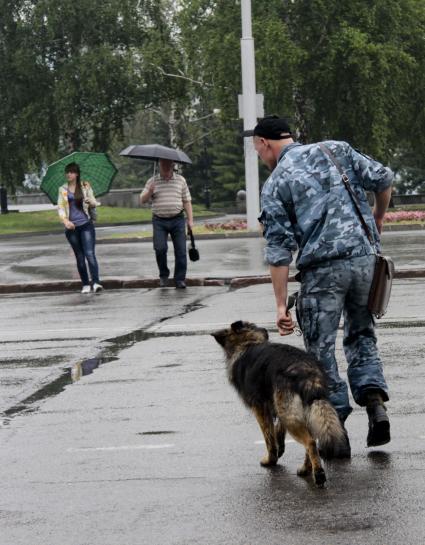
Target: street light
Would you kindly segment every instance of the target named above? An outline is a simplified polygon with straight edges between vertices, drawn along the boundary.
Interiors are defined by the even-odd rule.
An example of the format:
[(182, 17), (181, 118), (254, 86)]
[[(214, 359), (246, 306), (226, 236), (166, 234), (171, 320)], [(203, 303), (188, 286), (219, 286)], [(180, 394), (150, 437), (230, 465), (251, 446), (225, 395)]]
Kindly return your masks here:
[(7, 192), (6, 188), (2, 183), (0, 186), (0, 210), (1, 214), (7, 214), (8, 212)]
[[(241, 0), (241, 7), (242, 27), (241, 50), (242, 82), (242, 111), (244, 130), (252, 130), (257, 121), (257, 117), (256, 113), (257, 105), (255, 69), (254, 41), (252, 36), (251, 15), (251, 0)], [(245, 171), (247, 204), (247, 225), (248, 229), (256, 229), (258, 225), (259, 203), (259, 185), (258, 162), (257, 155), (255, 151), (252, 137), (244, 138)]]

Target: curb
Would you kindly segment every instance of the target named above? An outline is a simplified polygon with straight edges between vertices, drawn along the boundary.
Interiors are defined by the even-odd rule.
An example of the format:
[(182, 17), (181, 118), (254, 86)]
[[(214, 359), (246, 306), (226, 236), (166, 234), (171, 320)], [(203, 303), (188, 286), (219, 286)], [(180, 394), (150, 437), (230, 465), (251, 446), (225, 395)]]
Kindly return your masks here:
[[(11, 284), (0, 284), (0, 294), (33, 293), (79, 291), (81, 287), (81, 282), (76, 280), (70, 281), (40, 282), (35, 282)], [(227, 286), (231, 289), (239, 289), (255, 285), (272, 283), (269, 275), (258, 275), (256, 276), (232, 277), (211, 277), (187, 278), (186, 283), (188, 287), (208, 287)], [(129, 289), (146, 289), (159, 288), (159, 279), (151, 277), (149, 278), (127, 278), (108, 278), (103, 280), (102, 284), (106, 290)], [(406, 279), (425, 278), (425, 269), (412, 269), (406, 270), (396, 271), (395, 276), (396, 279)], [(289, 282), (296, 282), (294, 274), (288, 278)]]
[[(79, 291), (81, 288), (81, 282), (76, 280), (72, 281), (41, 282), (35, 283), (0, 284), (0, 294), (27, 293)], [(130, 279), (122, 278), (109, 278), (102, 280), (103, 287), (108, 290), (125, 289), (138, 289), (143, 288), (148, 289), (155, 288), (159, 288), (159, 278), (153, 278)], [(225, 279), (203, 278), (188, 278), (186, 281), (187, 286), (223, 286), (227, 283)]]

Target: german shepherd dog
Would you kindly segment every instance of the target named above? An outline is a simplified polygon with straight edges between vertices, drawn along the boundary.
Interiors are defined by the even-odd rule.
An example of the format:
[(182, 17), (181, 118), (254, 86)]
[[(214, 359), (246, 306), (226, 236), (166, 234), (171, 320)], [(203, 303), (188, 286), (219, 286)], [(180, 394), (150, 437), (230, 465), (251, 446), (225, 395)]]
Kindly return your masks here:
[(264, 436), (267, 450), (267, 454), (260, 462), (262, 466), (274, 466), (285, 451), (285, 434), (287, 430), (294, 439), (303, 444), (306, 450), (304, 463), (296, 473), (301, 476), (306, 476), (312, 473), (315, 484), (322, 488), (327, 479), (321, 463), (316, 440), (320, 442), (320, 453), (323, 458), (332, 458), (345, 445), (346, 436), (337, 414), (327, 398), (326, 379), (319, 362), (311, 355), (300, 349), (289, 345), (269, 342), (267, 330), (245, 321), (238, 321), (231, 324), (230, 328), (220, 330), (211, 334), (223, 348), (226, 356), (228, 378), (244, 402), (254, 413)]

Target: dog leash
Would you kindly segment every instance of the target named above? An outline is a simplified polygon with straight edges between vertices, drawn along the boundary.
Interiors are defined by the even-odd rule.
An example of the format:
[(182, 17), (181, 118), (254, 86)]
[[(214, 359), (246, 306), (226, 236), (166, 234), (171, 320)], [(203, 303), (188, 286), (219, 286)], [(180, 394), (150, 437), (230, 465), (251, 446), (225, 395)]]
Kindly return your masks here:
[[(289, 295), (287, 305), (287, 311), (288, 311), (295, 307), (295, 311), (296, 309), (298, 298), (298, 292), (294, 292), (293, 294)], [(300, 326), (298, 317), (298, 313), (296, 311), (297, 319), (297, 324), (299, 324), (295, 327), (293, 331), (296, 336), (302, 336), (302, 330)]]

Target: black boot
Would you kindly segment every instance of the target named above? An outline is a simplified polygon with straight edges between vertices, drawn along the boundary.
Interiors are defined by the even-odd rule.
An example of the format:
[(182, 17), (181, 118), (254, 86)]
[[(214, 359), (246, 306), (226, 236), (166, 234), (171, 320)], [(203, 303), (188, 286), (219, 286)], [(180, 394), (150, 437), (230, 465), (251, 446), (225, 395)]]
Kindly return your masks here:
[(367, 399), (366, 408), (369, 420), (369, 429), (367, 439), (367, 446), (370, 447), (383, 445), (390, 442), (390, 422), (381, 396), (379, 393), (369, 394)]

